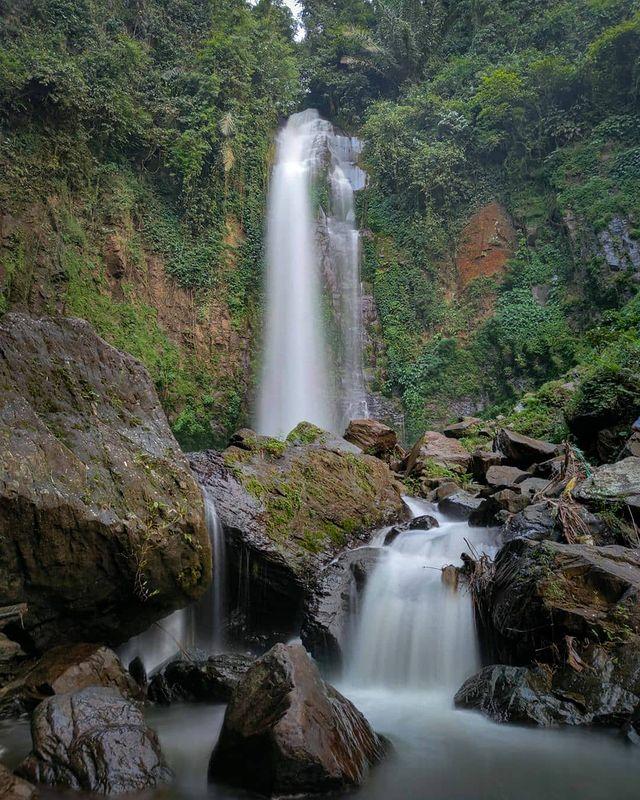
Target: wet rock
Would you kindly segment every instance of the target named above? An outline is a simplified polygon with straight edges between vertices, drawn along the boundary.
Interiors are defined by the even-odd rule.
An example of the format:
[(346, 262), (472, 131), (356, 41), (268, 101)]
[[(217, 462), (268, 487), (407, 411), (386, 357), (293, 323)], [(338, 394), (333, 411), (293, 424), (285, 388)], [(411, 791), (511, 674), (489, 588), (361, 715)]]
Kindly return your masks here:
[(397, 444), (397, 436), (394, 430), (380, 421), (372, 419), (359, 419), (350, 421), (344, 436), (346, 440), (357, 446), (366, 454), (383, 458), (393, 453)]
[(467, 492), (461, 490), (448, 496), (440, 502), (439, 509), (443, 514), (458, 520), (467, 520), (473, 512), (477, 510), (483, 501), (481, 498), (473, 496)]
[(142, 660), (138, 655), (129, 663), (128, 670), (131, 676), (138, 686), (146, 693), (148, 682), (148, 678), (146, 669)]
[(177, 659), (171, 662), (151, 678), (147, 695), (151, 701), (164, 705), (179, 701), (196, 702), (226, 702), (230, 697), (236, 685), (255, 660), (253, 656), (238, 653), (216, 654), (204, 660), (189, 660)]
[(364, 591), (367, 579), (375, 567), (387, 555), (380, 547), (365, 547), (344, 553), (331, 563), (321, 572), (317, 586), (305, 606), (301, 634), (302, 642), (316, 660), (331, 668), (340, 666), (345, 645), (351, 632), (350, 628), (352, 617), (356, 610), (353, 606)]
[(621, 646), (611, 648), (589, 645), (578, 655), (570, 641), (571, 660), (562, 665), (551, 668), (545, 665), (522, 667), (499, 665), (489, 666), (467, 680), (455, 695), (456, 706), (477, 709), (498, 722), (530, 723), (540, 726), (573, 725), (630, 726), (635, 710), (640, 703), (640, 645), (635, 639)]
[(464, 417), (459, 422), (449, 425), (443, 429), (443, 433), (447, 438), (460, 439), (475, 431), (476, 427), (483, 425), (483, 421), (478, 418), (472, 417)]
[(427, 531), (440, 526), (436, 518), (430, 515), (421, 515), (409, 521), (392, 527), (385, 536), (384, 545), (388, 547), (401, 533), (412, 530), (418, 530)]
[(171, 432), (150, 377), (140, 362), (108, 345), (82, 320), (63, 318), (37, 318), (11, 312), (0, 321), (0, 435), (3, 439), (0, 461), (0, 605), (28, 603), (22, 623), (6, 627), (4, 633), (24, 646), (41, 650), (53, 645), (86, 640), (117, 644), (148, 627), (155, 620), (201, 596), (211, 578), (210, 552), (200, 491)]
[(34, 800), (39, 796), (36, 787), (19, 777), (10, 772), (10, 770), (0, 764), (0, 797), (3, 800)]
[(407, 476), (419, 477), (433, 465), (464, 472), (469, 467), (471, 460), (471, 455), (459, 442), (434, 431), (427, 431), (414, 445), (407, 459), (406, 472)]
[(35, 664), (29, 663), (17, 674), (15, 678), (0, 689), (0, 706), (4, 706), (11, 700), (17, 712), (34, 709), (45, 697), (76, 691), (91, 686), (109, 686), (118, 689), (124, 696), (134, 699), (143, 699), (143, 694), (139, 687), (122, 665), (116, 654), (108, 648), (96, 644), (81, 643), (73, 645), (56, 647), (44, 654)]
[(512, 515), (505, 524), (503, 531), (503, 541), (507, 542), (522, 538), (540, 541), (547, 539), (559, 540), (561, 535), (560, 529), (556, 525), (555, 511), (548, 502), (544, 501), (528, 506), (518, 513)]
[(622, 459), (630, 456), (640, 458), (640, 431), (633, 431), (631, 435), (627, 440), (621, 454)]
[(508, 488), (520, 491), (514, 487), (519, 483), (531, 477), (530, 474), (516, 467), (512, 467), (503, 465), (493, 465), (488, 468), (485, 477), (486, 483), (491, 487), (495, 489), (504, 489)]
[(19, 766), (18, 774), (32, 782), (107, 795), (135, 792), (153, 788), (170, 780), (172, 775), (164, 760), (156, 734), (146, 725), (141, 709), (137, 704), (124, 698), (117, 690), (103, 687), (90, 687), (78, 692), (54, 696), (43, 701), (35, 711), (32, 720), (33, 751)]
[(437, 486), (433, 491), (433, 500), (438, 503), (447, 497), (459, 491), (460, 489), (459, 485), (451, 481), (444, 481)]
[(498, 634), (498, 650), (503, 661), (551, 658), (555, 649), (566, 635), (593, 642), (626, 641), (640, 632), (640, 551), (616, 545), (602, 547), (546, 541), (538, 543), (523, 538), (506, 543), (496, 556), (494, 577), (483, 600), (493, 629)]
[(348, 700), (321, 679), (320, 674), (302, 646), (278, 644), (258, 660), (246, 674), (234, 692), (226, 712), (221, 733), (209, 765), (209, 778), (270, 795), (281, 795), (330, 791), (362, 785), (370, 767), (383, 757), (385, 748), (364, 717)]
[(529, 477), (519, 483), (518, 486), (522, 495), (532, 500), (536, 495), (540, 495), (549, 490), (549, 481), (544, 478)]
[(401, 497), (401, 487), (385, 463), (372, 456), (345, 451), (332, 444), (333, 439), (319, 429), (305, 423), (297, 427), (286, 442), (260, 436), (256, 444), (246, 443), (243, 448), (231, 446), (222, 453), (211, 451), (189, 455), (195, 474), (214, 500), (224, 531), (230, 567), (228, 581), (230, 595), (245, 616), (247, 628), (252, 632), (277, 631), (288, 634), (296, 628), (303, 602), (312, 592), (322, 568), (344, 549), (362, 545), (368, 541), (373, 530), (404, 518), (407, 513)]
[(503, 453), (507, 460), (514, 465), (525, 469), (535, 463), (546, 461), (556, 455), (557, 445), (520, 434), (507, 429), (500, 429), (495, 437), (494, 450)]
[(626, 506), (636, 520), (640, 520), (640, 458), (634, 457), (628, 457), (618, 462), (597, 467), (590, 476), (573, 490), (573, 497), (578, 501), (594, 507), (607, 506)]

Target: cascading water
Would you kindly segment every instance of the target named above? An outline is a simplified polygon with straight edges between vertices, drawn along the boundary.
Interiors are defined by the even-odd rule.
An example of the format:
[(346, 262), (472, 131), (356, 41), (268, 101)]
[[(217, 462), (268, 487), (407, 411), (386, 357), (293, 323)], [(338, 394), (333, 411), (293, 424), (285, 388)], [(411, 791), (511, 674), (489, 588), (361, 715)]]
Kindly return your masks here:
[[(358, 148), (354, 140), (338, 135), (332, 126), (312, 109), (291, 116), (278, 136), (276, 160), (272, 176), (267, 219), (267, 257), (266, 312), (263, 361), (257, 410), (256, 428), (261, 433), (283, 437), (303, 419), (335, 432), (342, 432), (346, 417), (366, 414), (362, 364), (361, 304), (359, 269), (359, 240), (353, 207), (353, 190), (363, 185), (363, 174), (355, 164)], [(329, 207), (327, 217), (313, 213), (312, 193), (325, 179), (329, 190)], [(333, 314), (339, 334), (335, 348), (328, 347), (327, 314)]]
[(176, 611), (141, 634), (129, 640), (120, 650), (120, 656), (125, 665), (137, 656), (143, 661), (146, 671), (150, 672), (181, 650), (198, 649), (210, 654), (220, 652), (224, 645), (225, 585), (226, 565), (224, 535), (213, 499), (205, 491), (203, 496), (205, 508), (205, 519), (212, 550), (213, 573), (211, 586), (203, 598), (194, 606)]
[[(461, 552), (469, 550), (469, 540), (481, 551), (491, 549), (490, 536), (486, 529), (472, 529), (464, 522), (448, 521), (436, 513), (441, 526), (428, 531), (414, 530), (401, 533), (387, 549), (368, 582), (361, 607), (347, 678), (352, 686), (400, 687), (412, 689), (457, 689), (465, 679), (479, 668), (479, 653), (472, 606), (468, 592), (452, 587), (442, 581), (442, 568), (450, 564), (459, 565)], [(419, 501), (411, 501), (414, 512), (435, 514), (433, 508), (420, 506)]]

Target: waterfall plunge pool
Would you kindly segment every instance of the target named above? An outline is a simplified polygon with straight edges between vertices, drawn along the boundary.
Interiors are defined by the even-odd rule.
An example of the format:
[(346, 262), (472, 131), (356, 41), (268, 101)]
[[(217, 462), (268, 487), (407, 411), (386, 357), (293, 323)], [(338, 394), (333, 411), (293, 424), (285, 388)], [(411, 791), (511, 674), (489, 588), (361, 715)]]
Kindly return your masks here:
[[(393, 753), (372, 772), (362, 789), (339, 796), (358, 797), (362, 800), (568, 800), (576, 795), (582, 800), (636, 800), (640, 783), (640, 760), (636, 749), (626, 745), (613, 733), (571, 729), (538, 729), (493, 723), (476, 712), (454, 709), (452, 697), (462, 680), (479, 665), (479, 657), (469, 599), (463, 594), (454, 595), (441, 582), (437, 567), (457, 561), (468, 540), (476, 547), (493, 547), (490, 532), (440, 518), (440, 528), (400, 534), (370, 579), (362, 601), (344, 676), (336, 685), (393, 744)], [(224, 705), (177, 704), (168, 708), (150, 707), (146, 716), (158, 733), (164, 751), (177, 777), (172, 786), (144, 796), (146, 800), (235, 800), (254, 796), (233, 788), (206, 784), (207, 764), (222, 725)], [(0, 722), (0, 757), (13, 767), (26, 755), (31, 745), (27, 720)], [(43, 800), (69, 800), (73, 795), (44, 790)], [(414, 515), (433, 512), (417, 501), (408, 501)]]

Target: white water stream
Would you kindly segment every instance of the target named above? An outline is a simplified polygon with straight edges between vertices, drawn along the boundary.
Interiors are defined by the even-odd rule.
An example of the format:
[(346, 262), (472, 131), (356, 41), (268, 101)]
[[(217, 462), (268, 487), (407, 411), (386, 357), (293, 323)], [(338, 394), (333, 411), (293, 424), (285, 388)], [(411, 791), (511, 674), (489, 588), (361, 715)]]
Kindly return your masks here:
[[(256, 417), (257, 432), (282, 437), (304, 419), (325, 429), (341, 433), (349, 418), (366, 415), (362, 360), (361, 296), (359, 270), (359, 235), (354, 222), (353, 191), (364, 186), (364, 173), (354, 164), (360, 147), (356, 140), (337, 134), (332, 125), (311, 109), (291, 116), (279, 135), (268, 203), (266, 305), (262, 366)], [(318, 197), (325, 185), (328, 189), (327, 216), (313, 206), (313, 192)]]

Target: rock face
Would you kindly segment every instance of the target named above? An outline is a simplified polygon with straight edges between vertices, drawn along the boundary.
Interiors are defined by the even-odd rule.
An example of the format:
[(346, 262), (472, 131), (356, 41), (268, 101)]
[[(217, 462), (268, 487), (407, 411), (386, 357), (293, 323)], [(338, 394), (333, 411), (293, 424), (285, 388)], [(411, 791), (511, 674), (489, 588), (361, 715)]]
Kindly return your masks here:
[(321, 569), (343, 549), (366, 542), (372, 529), (403, 518), (407, 513), (400, 494), (401, 488), (385, 463), (373, 457), (361, 454), (349, 443), (335, 438), (304, 422), (294, 430), (285, 442), (246, 432), (221, 454), (211, 451), (189, 455), (193, 470), (214, 500), (225, 534), (228, 558), (232, 567), (229, 573), (230, 589), (246, 617), (250, 628), (290, 631), (294, 628), (303, 601), (313, 590)]
[(329, 564), (322, 572), (317, 586), (306, 605), (301, 632), (302, 642), (317, 660), (333, 668), (341, 663), (344, 645), (350, 632), (349, 628), (354, 602), (362, 593), (368, 577), (380, 559), (387, 555), (381, 548), (365, 547), (344, 553), (337, 559)]
[(41, 657), (35, 664), (29, 664), (24, 667), (15, 679), (0, 689), (0, 707), (5, 707), (10, 703), (17, 713), (32, 709), (46, 697), (78, 691), (89, 686), (100, 686), (113, 687), (130, 699), (142, 699), (142, 692), (129, 673), (125, 670), (116, 654), (108, 648), (95, 644), (82, 643), (54, 648)]
[(18, 769), (20, 775), (35, 782), (105, 795), (120, 794), (153, 788), (170, 780), (172, 775), (163, 758), (156, 734), (146, 726), (142, 712), (138, 705), (126, 699), (116, 690), (102, 687), (92, 687), (73, 693), (55, 696), (44, 701), (35, 711), (32, 720), (33, 751)]
[(14, 775), (5, 767), (0, 764), (0, 797), (3, 800), (34, 800), (39, 796), (36, 787), (24, 780)]
[(0, 606), (22, 602), (29, 604), (22, 625), (4, 629), (6, 634), (41, 650), (53, 644), (91, 640), (118, 644), (176, 608), (201, 596), (210, 580), (211, 560), (200, 492), (171, 433), (148, 373), (136, 360), (102, 341), (85, 321), (74, 319), (33, 318), (22, 314), (6, 314), (0, 326)]
[(551, 646), (561, 644), (565, 636), (605, 643), (609, 641), (626, 641), (640, 632), (640, 551), (616, 545), (602, 547), (564, 544), (547, 541), (540, 543), (519, 539), (508, 543), (499, 552), (495, 562), (495, 573), (487, 603), (492, 626), (504, 643), (498, 650), (507, 661), (512, 656), (523, 661), (542, 658)]
[(551, 443), (529, 437), (507, 429), (501, 429), (496, 436), (494, 444), (495, 450), (501, 452), (508, 459), (509, 463), (525, 469), (535, 463), (546, 461), (556, 454), (557, 446)]
[(456, 261), (461, 286), (465, 287), (470, 281), (481, 276), (490, 276), (501, 273), (505, 270), (507, 262), (514, 253), (517, 241), (515, 229), (504, 207), (495, 201), (484, 206), (469, 219), (461, 232)]
[(595, 469), (592, 475), (574, 489), (573, 495), (578, 501), (591, 505), (627, 505), (634, 517), (640, 520), (640, 458), (630, 456), (618, 462), (604, 465)]
[(447, 437), (440, 433), (428, 430), (413, 446), (406, 463), (406, 475), (418, 477), (428, 470), (430, 464), (435, 464), (439, 466), (464, 472), (469, 467), (471, 460), (471, 454), (455, 439)]
[(317, 669), (302, 646), (278, 644), (254, 664), (237, 687), (228, 706), (219, 740), (212, 755), (209, 768), (209, 778), (270, 795), (330, 791), (362, 784), (370, 767), (381, 759), (384, 753), (383, 741), (375, 734), (364, 717), (350, 702), (322, 680)]
[(397, 444), (397, 435), (393, 429), (381, 422), (373, 419), (361, 419), (350, 421), (344, 436), (346, 440), (358, 446), (364, 453), (382, 458), (393, 453)]
[(178, 701), (197, 702), (223, 702), (228, 701), (236, 685), (255, 660), (253, 657), (241, 654), (229, 653), (212, 656), (205, 660), (197, 661), (176, 660), (171, 662), (152, 678), (148, 690), (149, 700), (163, 705)]

